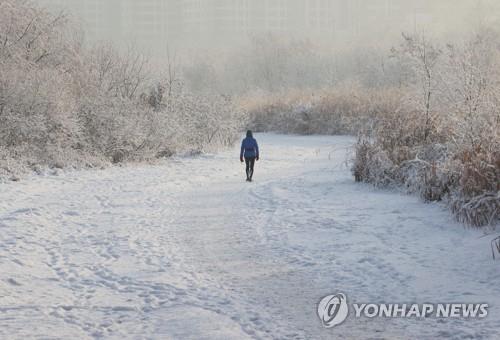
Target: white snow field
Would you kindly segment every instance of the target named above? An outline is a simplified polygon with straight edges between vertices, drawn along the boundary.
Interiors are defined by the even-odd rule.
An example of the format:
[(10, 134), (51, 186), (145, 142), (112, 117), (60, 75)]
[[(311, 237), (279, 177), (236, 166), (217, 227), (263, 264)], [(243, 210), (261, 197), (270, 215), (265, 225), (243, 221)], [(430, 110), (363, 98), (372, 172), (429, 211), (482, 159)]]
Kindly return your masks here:
[[(70, 172), (0, 185), (0, 339), (84, 339), (88, 338), (143, 339), (427, 339), (448, 338), (463, 339), (500, 338), (500, 266), (492, 260), (489, 237), (458, 225), (441, 205), (422, 203), (418, 198), (355, 183), (345, 163), (354, 140), (349, 137), (302, 137), (257, 134), (263, 159), (256, 165), (255, 183), (246, 183), (237, 148), (220, 154), (195, 157), (178, 157), (154, 166), (138, 165), (95, 171)], [(483, 319), (420, 319), (354, 318), (352, 310), (345, 324), (325, 330), (315, 312), (322, 296), (344, 292), (352, 303), (489, 303), (489, 315)]]

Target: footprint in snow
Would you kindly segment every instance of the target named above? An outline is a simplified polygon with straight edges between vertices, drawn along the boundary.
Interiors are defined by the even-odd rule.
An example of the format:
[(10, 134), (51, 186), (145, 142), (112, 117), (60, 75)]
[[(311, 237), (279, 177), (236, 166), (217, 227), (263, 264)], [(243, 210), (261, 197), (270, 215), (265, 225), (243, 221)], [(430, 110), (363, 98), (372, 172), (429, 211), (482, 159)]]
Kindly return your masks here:
[(6, 280), (8, 281), (7, 282), (12, 285), (15, 286), (21, 286), (21, 284), (14, 279), (10, 278)]

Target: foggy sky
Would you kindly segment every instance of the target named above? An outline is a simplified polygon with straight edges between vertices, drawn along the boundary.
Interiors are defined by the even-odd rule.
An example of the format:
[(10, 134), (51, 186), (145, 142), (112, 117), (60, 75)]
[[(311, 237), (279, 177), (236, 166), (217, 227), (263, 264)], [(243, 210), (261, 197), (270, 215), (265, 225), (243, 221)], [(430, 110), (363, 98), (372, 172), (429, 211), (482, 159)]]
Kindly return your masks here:
[(497, 0), (225, 0), (38, 0), (40, 4), (55, 9), (63, 8), (79, 21), (90, 40), (111, 40), (121, 45), (133, 43), (154, 54), (163, 54), (168, 46), (176, 48), (189, 47), (210, 47), (229, 48), (239, 45), (249, 37), (267, 32), (284, 37), (306, 39), (319, 43), (338, 47), (367, 44), (385, 44), (393, 41), (403, 31), (423, 30), (434, 35), (458, 34), (480, 24), (495, 24), (500, 27), (500, 6)]

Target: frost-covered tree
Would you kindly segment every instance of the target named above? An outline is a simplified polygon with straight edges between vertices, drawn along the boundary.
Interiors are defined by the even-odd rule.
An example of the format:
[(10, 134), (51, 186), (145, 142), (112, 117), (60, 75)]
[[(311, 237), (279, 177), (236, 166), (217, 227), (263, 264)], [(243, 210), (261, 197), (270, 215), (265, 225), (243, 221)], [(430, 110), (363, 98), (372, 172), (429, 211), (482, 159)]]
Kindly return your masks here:
[[(239, 127), (239, 110), (235, 109), (232, 100), (219, 95), (199, 96), (183, 88), (182, 83), (171, 64), (160, 70), (154, 69), (145, 56), (133, 49), (119, 51), (109, 44), (84, 47), (77, 28), (62, 14), (53, 14), (26, 0), (1, 0), (0, 5), (0, 174), (17, 172), (28, 167), (36, 170), (41, 167), (84, 166), (168, 156), (176, 151), (191, 150), (206, 150), (231, 143)], [(166, 77), (152, 76), (165, 73)]]
[(409, 104), (417, 109), (422, 116), (422, 121), (421, 126), (416, 126), (421, 134), (420, 138), (427, 142), (432, 134), (438, 118), (438, 113), (435, 106), (438, 84), (437, 68), (442, 51), (430, 41), (424, 34), (418, 35), (411, 35), (403, 34), (403, 42), (399, 49), (393, 49), (393, 57), (400, 60), (400, 62), (404, 67), (403, 72), (408, 73), (409, 77), (405, 78), (410, 81), (407, 85), (414, 91), (416, 95), (410, 95), (409, 100), (413, 103)]

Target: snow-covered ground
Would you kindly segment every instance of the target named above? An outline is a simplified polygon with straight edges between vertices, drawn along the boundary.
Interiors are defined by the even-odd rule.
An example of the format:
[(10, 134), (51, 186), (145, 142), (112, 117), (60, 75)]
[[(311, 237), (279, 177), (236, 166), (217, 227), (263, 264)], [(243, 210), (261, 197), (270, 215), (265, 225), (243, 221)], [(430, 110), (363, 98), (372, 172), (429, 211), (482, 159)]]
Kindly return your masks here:
[[(306, 137), (258, 135), (263, 159), (257, 165), (255, 183), (246, 183), (236, 150), (194, 158), (176, 158), (155, 166), (134, 166), (30, 178), (21, 182), (0, 185), (0, 338), (88, 338), (92, 337), (182, 339), (295, 338), (320, 339), (345, 338), (498, 338), (500, 334), (500, 266), (491, 259), (490, 239), (453, 222), (448, 212), (438, 205), (421, 203), (417, 198), (354, 183), (345, 162), (353, 139), (346, 137)], [(344, 325), (324, 330), (316, 314), (317, 304), (324, 295), (344, 292), (352, 302), (436, 303), (441, 302), (484, 302), (490, 305), (488, 317), (480, 320), (446, 319), (424, 319), (348, 318)]]

